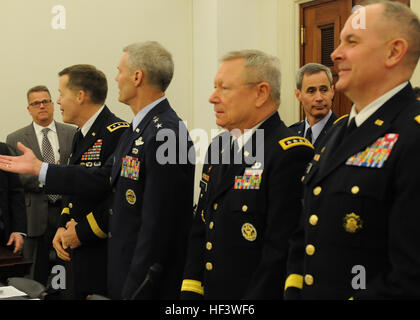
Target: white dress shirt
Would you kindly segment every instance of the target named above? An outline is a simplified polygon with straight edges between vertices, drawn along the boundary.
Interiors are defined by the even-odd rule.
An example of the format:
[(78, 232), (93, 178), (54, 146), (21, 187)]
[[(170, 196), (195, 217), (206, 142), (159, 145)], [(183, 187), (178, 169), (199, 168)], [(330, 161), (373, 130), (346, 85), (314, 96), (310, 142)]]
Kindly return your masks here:
[(33, 125), (36, 135), (41, 154), (43, 154), (42, 145), (43, 135), (42, 131), (44, 128), (48, 128), (50, 129), (47, 134), (47, 136), (51, 144), (53, 150), (54, 156), (56, 163), (60, 160), (60, 155), (59, 142), (56, 128), (55, 123), (55, 121), (53, 121), (46, 127), (43, 127), (33, 122)]

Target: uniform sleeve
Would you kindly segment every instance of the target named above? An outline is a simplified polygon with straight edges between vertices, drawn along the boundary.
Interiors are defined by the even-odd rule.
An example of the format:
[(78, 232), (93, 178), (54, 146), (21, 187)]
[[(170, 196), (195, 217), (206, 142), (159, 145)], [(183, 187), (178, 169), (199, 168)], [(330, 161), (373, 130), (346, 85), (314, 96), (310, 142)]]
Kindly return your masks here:
[(207, 195), (204, 184), (200, 186), (200, 198), (197, 206), (195, 210), (194, 218), (189, 240), (188, 245), (188, 251), (186, 265), (185, 267), (181, 289), (181, 300), (197, 300), (202, 299), (204, 295), (203, 278), (204, 254), (204, 244), (206, 223), (205, 218), (205, 208)]
[(98, 197), (109, 192), (110, 192), (110, 177), (112, 166), (112, 157), (110, 157), (104, 167), (98, 168), (88, 168), (78, 165), (69, 165), (69, 166), (49, 164), (44, 189), (47, 194), (76, 195), (83, 198)]
[(298, 146), (284, 151), (276, 160), (271, 163), (272, 169), (263, 173), (268, 181), (267, 216), (261, 260), (252, 277), (244, 298), (247, 299), (265, 299), (276, 296), (282, 299), (285, 280), (287, 259), (289, 250), (289, 241), (293, 233), (296, 229), (302, 213), (302, 186), (301, 179), (307, 164), (310, 160), (313, 154), (312, 148), (308, 146)]
[(76, 232), (80, 241), (84, 244), (100, 239), (107, 239), (108, 221), (108, 212), (110, 205), (107, 203), (99, 207), (97, 207), (85, 216), (76, 226)]

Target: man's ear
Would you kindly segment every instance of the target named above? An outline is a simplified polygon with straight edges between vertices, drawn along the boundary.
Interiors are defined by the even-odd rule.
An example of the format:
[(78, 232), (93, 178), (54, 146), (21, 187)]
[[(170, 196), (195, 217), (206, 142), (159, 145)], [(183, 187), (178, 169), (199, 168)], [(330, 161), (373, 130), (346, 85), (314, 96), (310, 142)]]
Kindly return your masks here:
[(133, 75), (133, 80), (134, 84), (136, 87), (140, 86), (144, 78), (144, 75), (142, 71), (140, 70), (136, 70)]
[(393, 40), (388, 44), (388, 49), (385, 63), (386, 67), (391, 68), (400, 63), (403, 58), (405, 57), (408, 50), (408, 44), (406, 40), (402, 38), (398, 38)]
[(76, 94), (76, 97), (77, 101), (79, 104), (83, 104), (85, 101), (87, 97), (87, 95), (85, 91), (83, 90), (78, 90)]
[(301, 102), (301, 91), (299, 89), (295, 89), (295, 95), (297, 99)]
[(257, 93), (256, 99), (256, 103), (257, 107), (261, 107), (269, 98), (271, 89), (269, 84), (266, 82), (261, 82), (256, 85)]

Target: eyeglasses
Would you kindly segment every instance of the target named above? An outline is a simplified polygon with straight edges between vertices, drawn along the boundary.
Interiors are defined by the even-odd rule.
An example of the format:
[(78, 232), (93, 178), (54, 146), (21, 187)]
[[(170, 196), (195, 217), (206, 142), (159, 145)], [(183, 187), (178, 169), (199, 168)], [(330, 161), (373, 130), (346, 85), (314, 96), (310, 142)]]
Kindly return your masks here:
[(37, 101), (30, 103), (30, 106), (35, 107), (36, 107), (36, 108), (41, 106), (42, 103), (44, 106), (48, 106), (52, 101), (53, 100), (47, 99), (49, 100), (45, 99), (41, 101)]

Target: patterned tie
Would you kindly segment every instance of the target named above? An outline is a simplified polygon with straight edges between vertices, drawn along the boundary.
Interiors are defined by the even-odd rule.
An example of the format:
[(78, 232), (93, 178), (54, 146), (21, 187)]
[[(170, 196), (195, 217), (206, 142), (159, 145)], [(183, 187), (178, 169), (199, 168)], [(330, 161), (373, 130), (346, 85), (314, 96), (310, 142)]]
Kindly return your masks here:
[[(45, 162), (55, 164), (55, 159), (53, 149), (47, 135), (50, 130), (49, 128), (45, 128), (41, 130), (43, 134), (42, 145), (42, 155), (43, 159)], [(56, 201), (60, 198), (59, 195), (55, 195), (49, 194), (47, 196), (50, 201), (54, 203)]]

